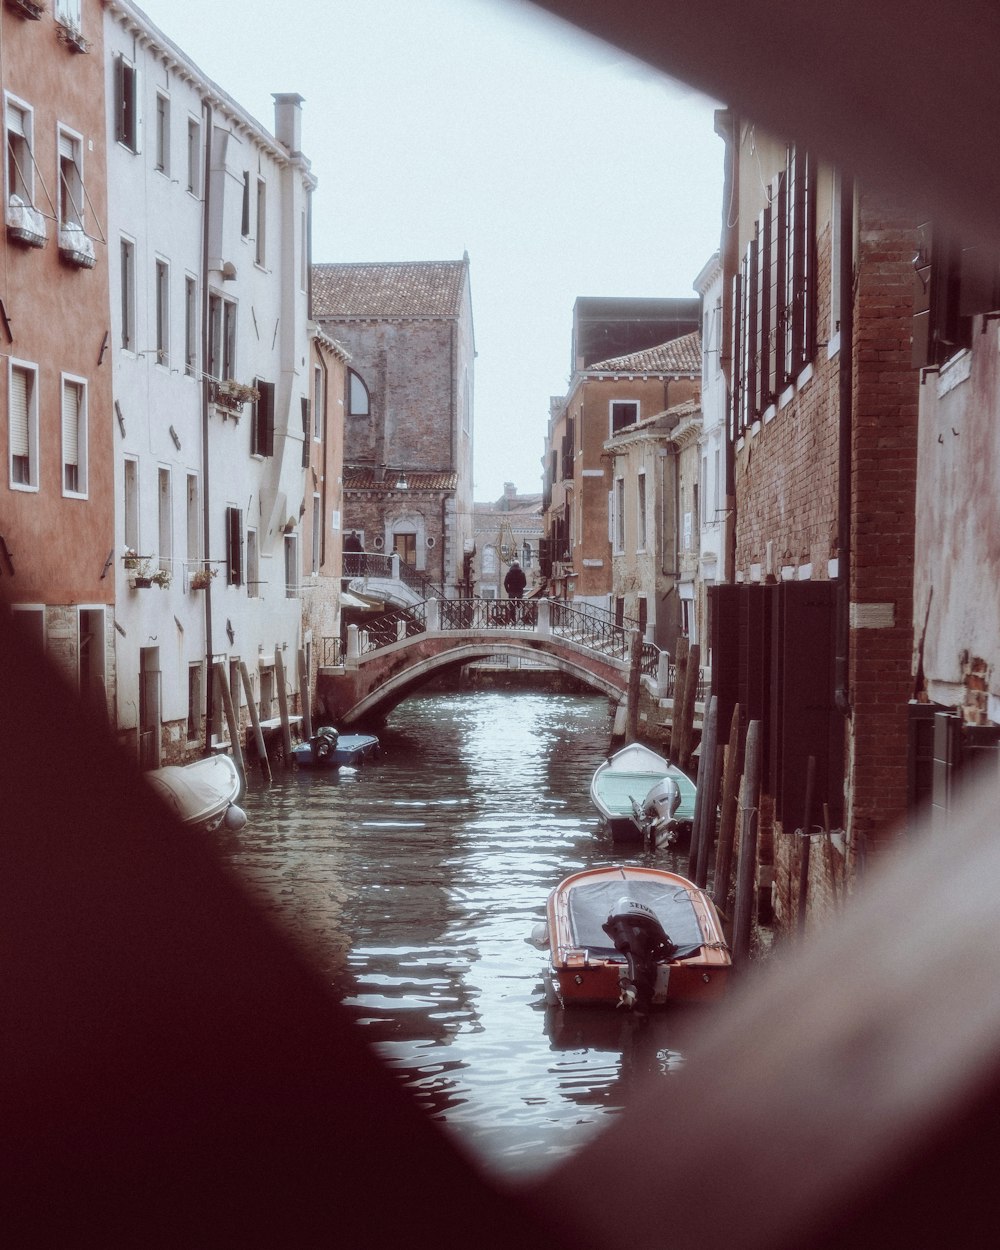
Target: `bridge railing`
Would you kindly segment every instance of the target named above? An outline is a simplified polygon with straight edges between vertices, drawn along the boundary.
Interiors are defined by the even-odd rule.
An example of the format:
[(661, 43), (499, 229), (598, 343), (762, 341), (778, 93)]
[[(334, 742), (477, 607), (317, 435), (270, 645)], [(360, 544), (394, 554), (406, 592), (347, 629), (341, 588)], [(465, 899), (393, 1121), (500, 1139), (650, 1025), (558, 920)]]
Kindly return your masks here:
[(343, 576), (353, 578), (366, 577), (390, 579), (392, 570), (392, 556), (380, 553), (358, 552), (343, 552)]
[(360, 654), (370, 654), (403, 639), (426, 633), (426, 603), (418, 603), (410, 606), (383, 613), (365, 622), (359, 630), (358, 637)]
[(450, 600), (441, 600), (438, 606), (439, 616), (439, 627), (443, 630), (498, 629), (521, 628), (536, 629), (538, 621), (538, 603), (533, 600), (514, 600), (471, 598)]

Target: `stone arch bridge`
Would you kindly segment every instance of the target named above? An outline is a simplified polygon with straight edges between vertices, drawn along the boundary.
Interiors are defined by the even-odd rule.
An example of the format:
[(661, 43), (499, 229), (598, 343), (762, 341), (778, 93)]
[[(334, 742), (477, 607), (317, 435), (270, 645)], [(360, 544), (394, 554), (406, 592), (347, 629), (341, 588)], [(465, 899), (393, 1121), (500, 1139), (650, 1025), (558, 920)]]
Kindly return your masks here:
[[(414, 691), (445, 670), (490, 657), (502, 656), (540, 663), (570, 675), (622, 704), (627, 694), (633, 658), (634, 628), (617, 624), (609, 614), (595, 608), (546, 599), (524, 601), (432, 598), (381, 614), (363, 626), (349, 626), (346, 657), (342, 666), (320, 669), (317, 685), (317, 703), (340, 726), (379, 720)], [(670, 698), (674, 674), (669, 655), (650, 642), (641, 642), (638, 657), (641, 679), (655, 698)]]

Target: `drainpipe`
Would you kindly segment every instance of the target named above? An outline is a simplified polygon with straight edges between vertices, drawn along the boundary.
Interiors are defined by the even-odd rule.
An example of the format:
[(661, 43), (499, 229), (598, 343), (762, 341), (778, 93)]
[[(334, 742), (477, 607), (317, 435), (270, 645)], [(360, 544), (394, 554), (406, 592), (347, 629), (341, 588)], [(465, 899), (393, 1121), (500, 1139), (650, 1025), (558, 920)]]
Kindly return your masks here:
[[(201, 366), (202, 396), (202, 445), (203, 559), (208, 560), (210, 551), (209, 431), (209, 411), (211, 384), (208, 377), (209, 355), (209, 214), (211, 195), (211, 162), (213, 115), (212, 105), (205, 104), (205, 123), (206, 131), (203, 197), (202, 296), (202, 343)], [(206, 664), (206, 700), (205, 755), (212, 753), (212, 726), (214, 711), (213, 631), (211, 582), (204, 593)]]
[(839, 272), (840, 296), (839, 411), (838, 520), (838, 572), (834, 706), (845, 716), (850, 715), (849, 686), (850, 614), (852, 466), (853, 406), (853, 287), (854, 180), (842, 174), (839, 206), (841, 243)]

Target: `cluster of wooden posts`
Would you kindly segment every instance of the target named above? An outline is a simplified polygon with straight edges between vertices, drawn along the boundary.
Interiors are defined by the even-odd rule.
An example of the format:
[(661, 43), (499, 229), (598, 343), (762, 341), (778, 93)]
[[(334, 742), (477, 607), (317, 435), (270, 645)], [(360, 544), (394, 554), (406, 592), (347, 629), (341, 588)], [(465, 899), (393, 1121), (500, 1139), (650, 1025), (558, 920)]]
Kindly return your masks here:
[[(223, 661), (215, 660), (212, 666), (215, 697), (221, 701), (228, 728), (232, 755), (246, 789), (247, 772), (242, 743), (242, 729), (238, 712), (234, 704)], [(292, 766), (291, 716), (282, 650), (277, 645), (274, 654), (275, 687), (278, 701), (283, 759), (287, 768)], [(245, 662), (240, 661), (239, 667), (250, 723), (258, 757), (257, 762), (266, 780), (270, 781), (272, 776), (265, 738), (258, 711), (256, 698)], [(302, 728), (306, 741), (312, 738), (311, 705), (309, 690), (309, 677), (304, 648), (298, 650), (298, 670), (302, 712)]]

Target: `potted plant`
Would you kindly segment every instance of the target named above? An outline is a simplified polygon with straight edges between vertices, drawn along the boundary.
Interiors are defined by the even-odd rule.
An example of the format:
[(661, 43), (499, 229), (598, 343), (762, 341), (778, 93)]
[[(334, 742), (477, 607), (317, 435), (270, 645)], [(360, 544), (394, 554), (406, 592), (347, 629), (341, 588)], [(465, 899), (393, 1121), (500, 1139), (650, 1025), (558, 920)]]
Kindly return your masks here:
[(135, 550), (128, 546), (126, 546), (123, 551), (122, 555), (124, 568), (130, 571), (137, 570), (140, 565), (140, 558)]
[(228, 411), (235, 413), (239, 413), (247, 402), (256, 402), (259, 398), (259, 393), (255, 387), (242, 384), (233, 379), (226, 379), (215, 383), (213, 389), (213, 399), (216, 405)]
[(133, 588), (148, 588), (154, 585), (163, 588), (170, 587), (172, 576), (170, 569), (153, 566), (152, 558), (142, 558), (127, 549), (124, 566), (134, 572), (131, 582)]
[(207, 565), (205, 565), (195, 570), (191, 576), (189, 585), (191, 590), (198, 590), (207, 589), (216, 575), (218, 570)]

